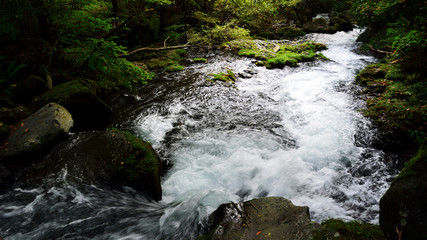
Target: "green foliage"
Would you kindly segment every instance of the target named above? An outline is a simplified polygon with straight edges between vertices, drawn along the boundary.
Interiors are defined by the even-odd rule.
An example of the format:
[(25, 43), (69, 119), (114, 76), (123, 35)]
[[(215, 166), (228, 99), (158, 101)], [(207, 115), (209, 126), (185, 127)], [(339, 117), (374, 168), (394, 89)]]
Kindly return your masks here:
[[(395, 22), (389, 24), (389, 28), (387, 30), (387, 41), (391, 46), (394, 50), (398, 51), (403, 50), (405, 51), (415, 47), (423, 48), (427, 48), (427, 41), (425, 27), (427, 24), (427, 18), (424, 16), (415, 16), (413, 22), (407, 19), (403, 18), (399, 19)], [(417, 24), (414, 26), (414, 22)]]
[(191, 44), (196, 45), (221, 45), (222, 43), (238, 39), (249, 39), (250, 37), (249, 31), (243, 28), (236, 26), (234, 22), (229, 22), (224, 25), (217, 25), (212, 28), (207, 28), (201, 32), (191, 32), (188, 39)]
[(173, 25), (169, 26), (165, 29), (165, 33), (164, 36), (170, 41), (174, 43), (177, 43), (181, 41), (185, 38), (185, 25), (181, 24), (179, 25)]
[(325, 240), (329, 239), (346, 240), (355, 240), (353, 239), (362, 240), (384, 240), (385, 238), (379, 227), (379, 226), (366, 223), (360, 223), (356, 221), (346, 222), (341, 220), (333, 219), (329, 219), (321, 223), (322, 227), (314, 232), (313, 236), (313, 240)]
[(368, 26), (375, 29), (381, 29), (386, 28), (387, 35), (384, 39), (384, 43), (390, 47), (396, 52), (400, 51), (405, 52), (412, 51), (416, 49), (424, 48), (425, 49), (427, 45), (426, 37), (426, 31), (425, 27), (427, 24), (427, 7), (423, 1), (382, 0), (357, 0), (353, 3), (352, 12), (356, 17), (359, 25)]
[[(90, 71), (99, 73), (97, 76), (101, 86), (105, 86), (110, 85), (108, 88), (111, 88), (111, 85), (117, 85), (115, 86), (123, 85), (128, 88), (132, 88), (136, 84), (145, 84), (147, 80), (152, 78), (153, 74), (143, 68), (139, 67), (123, 58), (118, 57), (119, 54), (125, 53), (125, 47), (118, 45), (113, 41), (109, 41), (101, 39), (88, 38), (83, 46), (79, 45), (75, 47), (66, 48), (65, 51), (69, 59), (73, 64), (81, 66), (86, 64)], [(113, 79), (117, 82), (109, 83)]]

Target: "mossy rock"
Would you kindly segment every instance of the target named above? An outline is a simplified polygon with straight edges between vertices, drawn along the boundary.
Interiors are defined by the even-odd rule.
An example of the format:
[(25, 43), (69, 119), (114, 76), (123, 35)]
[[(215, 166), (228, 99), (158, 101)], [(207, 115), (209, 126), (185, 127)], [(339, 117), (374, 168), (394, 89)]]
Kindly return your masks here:
[(356, 81), (360, 84), (366, 85), (371, 81), (378, 79), (384, 79), (387, 73), (387, 68), (389, 67), (385, 64), (371, 64), (367, 66), (361, 71), (359, 73), (356, 77)]
[(390, 187), (381, 199), (380, 204), (380, 225), (383, 232), (387, 239), (398, 239), (398, 233), (395, 231), (401, 232), (401, 240), (422, 240), (427, 239), (427, 152), (427, 144), (423, 144), (420, 148), (418, 154), (405, 164), (405, 166), (397, 177), (392, 183)]
[(212, 230), (204, 236), (198, 239), (213, 240), (258, 239), (268, 239), (301, 240), (311, 239), (314, 230), (320, 227), (317, 223), (311, 222), (308, 207), (294, 206), (291, 201), (281, 197), (265, 197), (241, 203), (230, 203), (221, 205), (210, 217), (210, 225)]
[(298, 37), (306, 35), (305, 34), (305, 32), (298, 28), (287, 26), (282, 28), (281, 28), (278, 33), (282, 38), (291, 39)]
[(362, 223), (355, 221), (347, 222), (337, 219), (330, 219), (321, 223), (322, 228), (319, 228), (314, 232), (312, 240), (326, 240), (330, 239), (343, 240), (386, 240), (378, 225), (374, 225), (367, 223)]
[(206, 63), (207, 61), (207, 59), (205, 58), (194, 58), (193, 61), (195, 63)]
[(281, 44), (282, 45), (270, 44), (262, 47), (266, 48), (242, 49), (239, 51), (239, 55), (257, 59), (258, 60), (263, 61), (256, 64), (259, 66), (264, 65), (269, 69), (276, 68), (282, 68), (286, 66), (296, 67), (299, 62), (304, 62), (313, 61), (317, 59), (326, 60), (327, 58), (323, 54), (315, 52), (326, 49), (326, 46), (324, 44), (311, 42), (307, 42), (295, 45)]
[(351, 31), (353, 28), (353, 26), (351, 22), (347, 19), (339, 17), (334, 17), (330, 18), (330, 24), (331, 26), (335, 26), (337, 31)]
[(40, 181), (50, 175), (58, 173), (64, 168), (67, 167), (67, 181), (76, 183), (91, 184), (108, 189), (123, 190), (123, 187), (131, 187), (148, 198), (157, 201), (161, 200), (162, 196), (162, 191), (160, 183), (161, 163), (150, 143), (146, 142), (129, 132), (112, 129), (108, 129), (104, 131), (99, 131), (81, 132), (74, 134), (70, 140), (73, 144), (68, 145), (66, 149), (58, 149), (50, 153), (49, 156), (43, 159), (32, 169), (23, 174), (23, 179), (30, 179), (28, 187), (33, 187), (38, 185)]
[(209, 74), (214, 77), (213, 80), (216, 81), (220, 81), (224, 82), (233, 83), (236, 81), (236, 77), (235, 73), (231, 70), (227, 70), (227, 72), (226, 73), (222, 72), (218, 74)]
[(72, 115), (75, 123), (73, 129), (76, 131), (101, 129), (105, 128), (109, 122), (111, 115), (111, 108), (96, 95), (96, 82), (89, 80), (84, 81), (82, 80), (73, 80), (56, 86), (52, 89), (33, 99), (32, 108), (38, 108), (50, 102), (55, 102), (65, 107)]
[(122, 135), (131, 147), (131, 153), (123, 156), (124, 160), (120, 162), (117, 173), (113, 175), (110, 185), (117, 185), (117, 184), (130, 186), (138, 190), (147, 193), (152, 198), (157, 201), (161, 200), (162, 192), (160, 182), (161, 163), (150, 143), (142, 140), (129, 132), (116, 130), (111, 130), (117, 135)]
[(184, 59), (183, 57), (186, 53), (186, 49), (178, 49), (174, 50), (164, 51), (157, 53), (149, 53), (141, 56), (144, 59), (140, 59), (148, 68), (150, 70), (157, 70), (165, 68), (169, 66), (176, 65)]
[(182, 66), (178, 64), (174, 64), (169, 66), (164, 70), (167, 72), (177, 72), (182, 71), (184, 70), (183, 66)]
[(317, 19), (315, 19), (308, 23), (304, 24), (303, 29), (305, 32), (324, 33), (333, 33), (337, 32), (337, 26), (333, 25), (334, 26), (327, 25), (325, 20), (321, 18)]

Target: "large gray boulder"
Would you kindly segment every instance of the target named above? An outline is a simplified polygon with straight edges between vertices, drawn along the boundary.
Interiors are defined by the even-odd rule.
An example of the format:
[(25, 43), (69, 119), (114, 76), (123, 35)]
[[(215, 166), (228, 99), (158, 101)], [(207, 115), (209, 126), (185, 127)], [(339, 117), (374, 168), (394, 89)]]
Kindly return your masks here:
[(58, 138), (68, 133), (73, 125), (73, 120), (71, 115), (65, 108), (58, 104), (54, 103), (49, 103), (30, 116), (19, 123), (16, 128), (11, 133), (6, 141), (3, 148), (0, 153), (0, 159), (23, 155), (27, 155), (44, 150), (56, 142)]
[(216, 226), (205, 239), (215, 240), (256, 239), (266, 238), (271, 239), (294, 240), (303, 240), (310, 239), (313, 235), (313, 231), (320, 227), (320, 225), (310, 220), (309, 211), (308, 207), (295, 206), (291, 201), (281, 197), (267, 197), (236, 204), (237, 203), (222, 204), (212, 215), (212, 226)]

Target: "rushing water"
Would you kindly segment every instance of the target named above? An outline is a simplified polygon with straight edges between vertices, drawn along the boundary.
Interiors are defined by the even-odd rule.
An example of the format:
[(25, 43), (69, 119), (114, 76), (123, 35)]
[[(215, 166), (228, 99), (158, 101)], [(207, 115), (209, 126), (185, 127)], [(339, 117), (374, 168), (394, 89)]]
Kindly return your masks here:
[[(299, 68), (289, 68), (270, 70), (255, 66), (251, 59), (222, 55), (211, 56), (208, 64), (193, 64), (184, 71), (152, 82), (138, 93), (124, 97), (116, 103), (122, 114), (115, 119), (120, 122), (119, 127), (130, 129), (142, 138), (149, 140), (171, 167), (162, 179), (163, 199), (160, 203), (150, 202), (130, 189), (123, 192), (107, 190), (91, 185), (73, 183), (69, 181), (70, 175), (67, 166), (43, 179), (37, 188), (17, 188), (0, 196), (0, 235), (8, 239), (195, 239), (209, 214), (221, 204), (231, 201), (241, 201), (264, 196), (284, 196), (297, 205), (309, 206), (313, 220), (319, 221), (332, 217), (347, 220), (361, 220), (376, 223), (378, 219), (379, 199), (388, 187), (391, 173), (383, 163), (384, 153), (369, 146), (374, 135), (369, 122), (358, 111), (364, 104), (355, 97), (354, 75), (366, 64), (375, 60), (371, 57), (355, 53), (358, 31), (345, 33), (341, 32), (332, 35), (314, 34), (308, 38), (327, 45), (328, 49), (322, 53), (332, 60), (301, 64)], [(251, 78), (239, 78), (234, 86), (207, 82), (208, 74), (227, 70), (253, 75)], [(78, 135), (71, 138), (75, 142), (79, 139)]]

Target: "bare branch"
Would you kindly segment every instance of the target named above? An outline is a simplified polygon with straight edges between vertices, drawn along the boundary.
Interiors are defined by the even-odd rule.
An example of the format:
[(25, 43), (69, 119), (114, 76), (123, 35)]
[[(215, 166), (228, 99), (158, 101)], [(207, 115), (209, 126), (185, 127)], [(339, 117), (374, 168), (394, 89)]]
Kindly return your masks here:
[(184, 48), (190, 46), (189, 43), (185, 43), (187, 44), (182, 45), (166, 47), (154, 48), (150, 48), (148, 47), (144, 48), (140, 48), (127, 53), (128, 54), (119, 54), (118, 57), (128, 57), (136, 54), (140, 52), (149, 51), (159, 51), (175, 49)]

